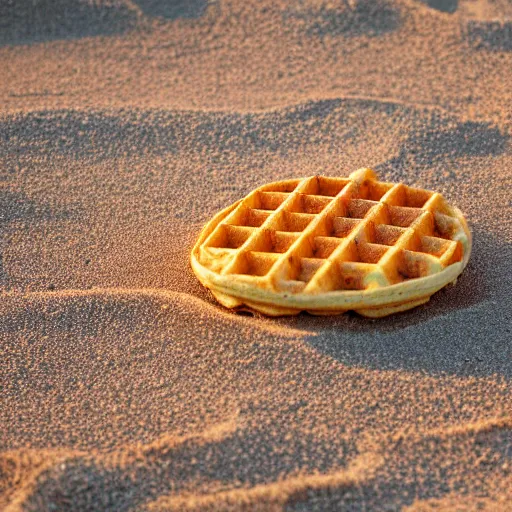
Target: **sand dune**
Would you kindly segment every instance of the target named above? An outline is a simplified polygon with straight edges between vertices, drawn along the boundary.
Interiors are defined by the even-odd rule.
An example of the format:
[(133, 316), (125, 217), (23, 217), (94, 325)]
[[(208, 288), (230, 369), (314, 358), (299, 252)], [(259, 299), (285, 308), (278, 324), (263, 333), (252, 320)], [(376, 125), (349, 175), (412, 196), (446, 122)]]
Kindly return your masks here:
[[(122, 498), (123, 508), (143, 506), (150, 510), (283, 510), (313, 498), (325, 507), (333, 499), (330, 495), (333, 490), (342, 495), (346, 505), (354, 500), (354, 494), (366, 493), (367, 504), (380, 497), (378, 489), (383, 482), (378, 482), (397, 462), (403, 466), (403, 458), (419, 457), (436, 458), (447, 451), (460, 452), (473, 443), (479, 446), (474, 460), (465, 461), (465, 479), (476, 479), (469, 470), (473, 466), (484, 466), (506, 460), (506, 454), (496, 452), (500, 438), (510, 437), (512, 418), (485, 421), (479, 424), (468, 424), (444, 430), (396, 436), (386, 442), (388, 450), (368, 450), (352, 459), (345, 469), (325, 474), (303, 474), (276, 481), (225, 490), (226, 485), (220, 480), (216, 482), (214, 475), (219, 472), (215, 458), (224, 454), (215, 446), (225, 442), (237, 432), (237, 417), (198, 434), (179, 437), (165, 436), (148, 445), (130, 446), (107, 454), (65, 451), (27, 451), (7, 452), (0, 460), (0, 466), (7, 480), (18, 488), (10, 497), (6, 511), (49, 509), (56, 506), (64, 510), (79, 508), (85, 510), (113, 506), (129, 488), (129, 493)], [(500, 501), (506, 506), (498, 491), (509, 493), (510, 479), (497, 477), (485, 490), (490, 494), (482, 505), (498, 507)], [(443, 505), (443, 500), (421, 500), (412, 504), (407, 510), (420, 510)], [(416, 485), (405, 478), (394, 491), (386, 490), (391, 499)], [(442, 475), (428, 468), (424, 476), (434, 485), (443, 485)], [(201, 474), (210, 492), (194, 493), (196, 480)], [(206, 448), (210, 458), (210, 467), (198, 465)], [(461, 470), (452, 464), (442, 469), (447, 473)], [(466, 480), (459, 483), (466, 485), (473, 483)], [(166, 490), (172, 490), (172, 494), (165, 496)], [(447, 497), (447, 501), (454, 502), (454, 497)], [(336, 506), (342, 506), (338, 496)]]
[[(511, 500), (512, 424), (510, 301), (512, 245), (510, 190), (512, 174), (510, 4), (507, 0), (358, 0), (283, 2), (277, 1), (23, 0), (0, 5), (0, 336), (0, 509), (5, 510), (436, 510), (506, 510)], [(464, 211), (473, 230), (474, 248), (470, 264), (455, 286), (445, 289), (419, 309), (377, 322), (352, 315), (271, 319), (235, 314), (222, 309), (196, 280), (189, 267), (189, 252), (202, 225), (217, 211), (267, 181), (317, 174), (345, 175), (362, 166), (373, 166), (383, 178), (438, 190)]]
[[(107, 21), (115, 13), (139, 13), (135, 26), (122, 22), (107, 22), (106, 27), (119, 33), (50, 41), (44, 45), (0, 47), (0, 60), (7, 71), (6, 79), (0, 85), (5, 110), (45, 109), (116, 107), (138, 107), (243, 111), (300, 103), (321, 98), (341, 97), (345, 94), (392, 98), (410, 103), (438, 105), (476, 120), (510, 123), (510, 111), (507, 107), (510, 57), (502, 46), (507, 44), (506, 24), (510, 21), (510, 7), (507, 1), (459, 1), (455, 12), (450, 14), (419, 0), (380, 1), (366, 0), (342, 0), (330, 3), (319, 0), (308, 0), (302, 3), (249, 1), (241, 4), (236, 0), (209, 2), (175, 2), (127, 0), (123, 2), (94, 2), (95, 7)], [(102, 25), (77, 17), (73, 26), (76, 33)], [(496, 41), (478, 48), (478, 41)], [(10, 64), (12, 54), (16, 54), (16, 67)], [(499, 27), (486, 27), (486, 23), (498, 23)], [(455, 3), (442, 0), (436, 6)], [(69, 2), (69, 9), (76, 8), (76, 2)], [(474, 34), (474, 23), (482, 27)]]
[[(414, 497), (442, 495), (445, 478), (435, 470), (444, 458), (450, 461), (453, 478), (470, 479), (475, 487), (497, 499), (506, 487), (507, 475), (498, 469), (507, 461), (511, 427), (507, 412), (511, 409), (509, 383), (501, 377), (426, 376), (424, 372), (369, 370), (368, 363), (350, 368), (299, 332), (258, 319), (225, 313), (183, 294), (133, 290), (64, 291), (4, 295), (0, 322), (14, 369), (6, 390), (4, 420), (15, 451), (4, 452), (3, 465), (6, 505), (32, 510), (65, 507), (84, 509), (131, 507), (143, 509), (150, 500), (158, 510), (215, 507), (279, 508), (311, 499), (320, 509), (334, 506), (332, 499), (371, 503), (386, 489), (388, 503), (398, 503), (407, 492), (406, 504)], [(428, 468), (424, 486), (397, 478), (406, 470), (412, 475), (422, 467)], [(352, 465), (362, 461), (363, 481), (353, 481)], [(315, 338), (328, 339), (316, 319)], [(39, 423), (40, 414), (50, 414), (50, 423)], [(339, 349), (348, 349), (344, 336), (337, 341)], [(311, 331), (315, 326), (302, 318), (300, 323)], [(346, 496), (347, 477), (354, 492)], [(466, 423), (454, 424), (454, 417), (465, 418)], [(490, 481), (487, 473), (492, 467), (497, 472)], [(369, 476), (382, 467), (378, 476)], [(307, 370), (306, 380), (299, 375)]]

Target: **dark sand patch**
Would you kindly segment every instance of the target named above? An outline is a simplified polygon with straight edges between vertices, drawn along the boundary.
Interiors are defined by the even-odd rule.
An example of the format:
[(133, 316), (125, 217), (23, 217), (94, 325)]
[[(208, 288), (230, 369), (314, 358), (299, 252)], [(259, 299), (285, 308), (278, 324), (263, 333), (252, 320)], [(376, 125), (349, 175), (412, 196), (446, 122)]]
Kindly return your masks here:
[(428, 125), (422, 124), (413, 128), (410, 134), (404, 142), (398, 156), (378, 166), (379, 170), (398, 169), (444, 166), (443, 174), (451, 174), (455, 179), (454, 161), (459, 158), (473, 157), (496, 156), (503, 154), (509, 146), (510, 136), (507, 132), (487, 123), (470, 121), (460, 122), (444, 119), (434, 115)]
[(477, 50), (483, 50), (499, 52), (512, 52), (512, 22), (501, 22), (497, 21), (491, 22), (470, 21), (468, 24), (467, 33), (468, 40), (474, 45)]
[(400, 24), (400, 9), (391, 3), (384, 0), (377, 1), (367, 0), (357, 0), (351, 2), (345, 1), (338, 7), (324, 6), (320, 8), (290, 9), (285, 13), (285, 20), (299, 20), (305, 25), (305, 31), (308, 36), (323, 38), (327, 36), (334, 37), (352, 37), (363, 36), (376, 37), (397, 30)]
[(421, 0), (426, 4), (433, 9), (437, 10), (441, 12), (449, 13), (453, 13), (457, 10), (459, 2), (458, 0)]
[(166, 3), (159, 0), (134, 0), (135, 4), (138, 5), (144, 14), (155, 17), (161, 17), (168, 20), (173, 20), (179, 18), (197, 18), (203, 15), (208, 5), (208, 0), (168, 0)]
[(0, 3), (0, 45), (15, 45), (33, 43), (63, 39), (74, 39), (95, 36), (120, 34), (134, 27), (138, 17), (137, 11), (130, 6), (130, 2), (121, 0), (102, 0), (95, 2), (88, 0), (8, 0)]

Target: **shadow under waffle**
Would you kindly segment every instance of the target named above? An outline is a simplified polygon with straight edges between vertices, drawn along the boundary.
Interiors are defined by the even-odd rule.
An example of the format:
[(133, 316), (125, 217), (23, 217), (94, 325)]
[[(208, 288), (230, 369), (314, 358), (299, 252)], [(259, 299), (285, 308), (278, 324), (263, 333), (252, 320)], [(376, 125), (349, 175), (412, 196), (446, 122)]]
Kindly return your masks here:
[[(328, 355), (347, 365), (379, 369), (404, 369), (434, 374), (445, 373), (460, 375), (492, 375), (498, 373), (512, 378), (512, 365), (509, 345), (504, 341), (512, 335), (508, 320), (507, 305), (500, 302), (499, 297), (505, 297), (509, 286), (498, 277), (506, 272), (506, 262), (512, 258), (512, 245), (480, 231), (474, 230), (473, 250), (470, 262), (454, 286), (449, 285), (432, 296), (428, 303), (412, 310), (377, 320), (369, 320), (352, 313), (339, 316), (318, 318), (307, 314), (294, 318), (283, 318), (277, 321), (287, 326), (311, 331), (308, 342), (315, 350)], [(466, 321), (469, 314), (471, 322)]]

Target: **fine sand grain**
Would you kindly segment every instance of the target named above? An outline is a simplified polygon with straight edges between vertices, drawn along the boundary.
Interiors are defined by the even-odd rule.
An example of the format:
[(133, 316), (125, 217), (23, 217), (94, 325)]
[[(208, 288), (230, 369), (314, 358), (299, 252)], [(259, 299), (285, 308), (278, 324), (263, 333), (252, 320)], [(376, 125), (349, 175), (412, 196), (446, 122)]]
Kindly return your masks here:
[[(465, 510), (508, 511), (512, 502), (512, 285), (510, 263), (512, 259), (512, 8), (509, 0), (306, 0), (295, 2), (271, 0), (18, 0), (0, 5), (0, 511), (245, 510), (249, 511), (400, 510), (411, 512)], [(407, 313), (373, 322), (354, 315), (270, 319), (236, 314), (221, 308), (195, 278), (188, 264), (190, 250), (203, 224), (216, 212), (265, 182), (315, 174), (345, 175), (362, 166), (373, 167), (383, 179), (439, 190), (465, 213), (475, 237), (472, 259), (456, 285), (437, 293), (428, 304)]]

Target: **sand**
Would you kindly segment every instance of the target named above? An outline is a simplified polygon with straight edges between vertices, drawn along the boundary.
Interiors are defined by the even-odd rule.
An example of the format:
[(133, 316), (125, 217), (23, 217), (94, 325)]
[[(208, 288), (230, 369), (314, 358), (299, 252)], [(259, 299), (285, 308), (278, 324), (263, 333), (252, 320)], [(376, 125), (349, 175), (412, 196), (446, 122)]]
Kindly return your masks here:
[[(512, 508), (511, 206), (512, 166), (512, 6), (507, 0), (406, 0), (286, 1), (42, 0), (19, 0), (0, 4), (0, 510), (40, 510), (272, 510), (506, 511)], [(234, 314), (220, 307), (194, 277), (187, 260), (201, 227), (214, 213), (265, 182), (315, 174), (343, 176), (364, 165), (376, 169), (382, 178), (440, 191), (466, 214), (475, 238), (470, 265), (456, 283), (416, 310), (373, 322), (351, 314), (326, 319), (309, 316), (276, 319)]]

